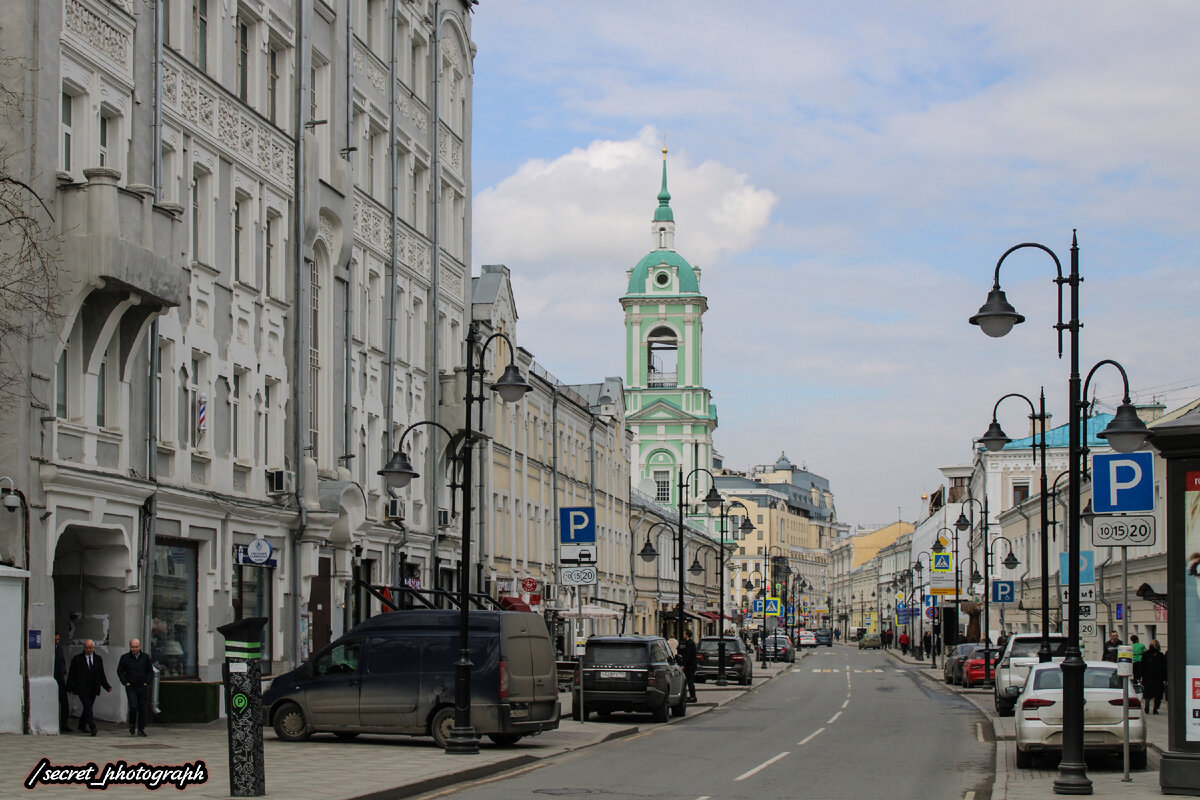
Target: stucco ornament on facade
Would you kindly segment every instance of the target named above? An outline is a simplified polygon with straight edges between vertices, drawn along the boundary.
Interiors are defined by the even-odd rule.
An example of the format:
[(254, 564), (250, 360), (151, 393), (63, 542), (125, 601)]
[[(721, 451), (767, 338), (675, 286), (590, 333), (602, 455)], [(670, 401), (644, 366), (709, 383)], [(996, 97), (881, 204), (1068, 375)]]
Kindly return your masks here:
[(120, 67), (128, 75), (131, 57), (132, 36), (110, 24), (78, 0), (68, 0), (65, 7), (64, 28), (74, 34)]
[(353, 66), (356, 73), (364, 75), (373, 88), (382, 93), (386, 85), (386, 76), (384, 72), (378, 65), (374, 56), (364, 52), (362, 46), (356, 44), (353, 60)]

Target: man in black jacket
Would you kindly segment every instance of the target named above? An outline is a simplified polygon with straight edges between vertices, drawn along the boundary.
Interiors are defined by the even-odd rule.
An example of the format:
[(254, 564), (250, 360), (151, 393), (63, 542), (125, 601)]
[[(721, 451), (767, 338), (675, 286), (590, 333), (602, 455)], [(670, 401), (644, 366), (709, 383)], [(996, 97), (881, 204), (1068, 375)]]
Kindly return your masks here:
[(153, 673), (151, 658), (141, 650), (140, 641), (136, 638), (129, 641), (129, 652), (121, 656), (117, 669), (117, 677), (125, 688), (128, 706), (129, 732), (131, 736), (136, 734), (143, 737), (147, 736), (145, 729), (149, 705), (149, 689)]
[(685, 674), (686, 688), (689, 702), (697, 702), (694, 678), (698, 666), (697, 647), (693, 639), (693, 635), (691, 629), (685, 629), (683, 641), (679, 645), (679, 657)]
[(101, 656), (95, 652), (94, 640), (89, 639), (84, 642), (84, 651), (73, 657), (67, 675), (67, 690), (79, 695), (82, 705), (78, 728), (81, 732), (89, 731), (92, 736), (98, 734), (93, 715), (93, 706), (95, 698), (99, 696), (101, 689), (111, 692), (111, 686), (107, 681)]

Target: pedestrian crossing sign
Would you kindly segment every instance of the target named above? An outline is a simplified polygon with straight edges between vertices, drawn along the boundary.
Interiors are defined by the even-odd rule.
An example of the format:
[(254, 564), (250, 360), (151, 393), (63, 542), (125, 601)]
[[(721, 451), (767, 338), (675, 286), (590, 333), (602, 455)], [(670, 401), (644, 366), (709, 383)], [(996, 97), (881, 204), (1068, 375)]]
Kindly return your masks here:
[(953, 567), (952, 563), (953, 559), (953, 554), (949, 553), (937, 553), (933, 555), (932, 572), (948, 572), (952, 571)]
[(766, 597), (766, 616), (780, 616), (780, 598), (776, 597)]

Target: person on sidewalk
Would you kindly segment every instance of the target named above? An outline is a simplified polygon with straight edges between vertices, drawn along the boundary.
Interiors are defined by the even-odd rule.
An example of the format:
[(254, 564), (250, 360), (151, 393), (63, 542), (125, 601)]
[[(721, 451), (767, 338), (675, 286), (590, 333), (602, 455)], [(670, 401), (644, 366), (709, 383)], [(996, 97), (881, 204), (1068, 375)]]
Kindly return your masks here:
[(137, 735), (146, 737), (145, 727), (149, 711), (149, 703), (150, 686), (153, 676), (153, 666), (150, 658), (141, 648), (140, 641), (136, 638), (129, 641), (129, 652), (121, 656), (117, 668), (117, 679), (124, 685), (126, 693), (130, 736)]
[(1158, 714), (1162, 699), (1165, 692), (1167, 675), (1167, 663), (1156, 639), (1152, 639), (1142, 658), (1142, 681), (1145, 704), (1145, 713), (1151, 713), (1151, 705), (1153, 701), (1153, 714)]
[(925, 659), (929, 658), (932, 647), (932, 636), (930, 631), (925, 631), (922, 636), (922, 640), (921, 644)]
[(1132, 653), (1132, 664), (1133, 678), (1134, 682), (1141, 684), (1143, 679), (1142, 674), (1142, 662), (1144, 654), (1146, 650), (1146, 645), (1141, 643), (1137, 634), (1132, 634), (1130, 638)]
[(1119, 646), (1124, 643), (1119, 637), (1117, 631), (1111, 632), (1109, 640), (1105, 641), (1102, 657), (1103, 661), (1116, 662), (1117, 660)]
[(906, 632), (901, 632), (898, 638), (898, 642), (903, 656), (907, 657), (910, 643), (910, 635)]
[(92, 736), (98, 735), (93, 715), (93, 705), (101, 690), (111, 692), (112, 688), (107, 680), (101, 656), (95, 652), (94, 640), (89, 639), (84, 642), (84, 651), (73, 657), (68, 671), (67, 680), (68, 690), (79, 696), (82, 706), (78, 728), (80, 732), (89, 731)]
[(65, 657), (65, 652), (60, 642), (60, 634), (56, 632), (55, 638), (53, 676), (57, 686), (58, 694), (60, 729), (60, 733), (69, 732), (69, 702), (67, 688), (67, 663)]
[(689, 702), (696, 702), (697, 700), (694, 678), (698, 667), (697, 649), (691, 629), (685, 629), (684, 638), (679, 647), (681, 661), (685, 676), (687, 694)]

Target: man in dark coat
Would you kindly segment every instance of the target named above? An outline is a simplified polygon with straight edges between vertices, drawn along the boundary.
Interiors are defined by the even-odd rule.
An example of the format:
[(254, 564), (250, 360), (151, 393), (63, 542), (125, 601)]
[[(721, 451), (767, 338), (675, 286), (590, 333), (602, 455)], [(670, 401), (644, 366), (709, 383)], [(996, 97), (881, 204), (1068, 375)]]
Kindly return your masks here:
[(53, 676), (57, 685), (58, 693), (60, 728), (60, 733), (69, 732), (69, 703), (67, 689), (67, 663), (65, 657), (65, 652), (60, 642), (60, 634), (55, 633)]
[(84, 644), (84, 651), (73, 657), (66, 677), (68, 690), (78, 695), (82, 704), (82, 711), (80, 716), (78, 730), (89, 731), (92, 736), (98, 734), (93, 715), (93, 705), (102, 688), (111, 693), (111, 686), (107, 680), (101, 656), (95, 652), (94, 640), (87, 639)]
[(679, 654), (685, 676), (689, 703), (697, 701), (694, 679), (698, 664), (697, 647), (693, 639), (693, 635), (691, 629), (685, 629), (683, 641), (679, 645)]
[(1167, 664), (1165, 656), (1161, 651), (1157, 639), (1152, 639), (1142, 658), (1142, 677), (1145, 705), (1145, 713), (1151, 713), (1151, 705), (1153, 701), (1153, 713), (1158, 714), (1162, 699), (1165, 692), (1167, 677)]
[(153, 673), (151, 658), (141, 650), (140, 641), (136, 638), (129, 641), (129, 652), (121, 656), (117, 668), (117, 678), (124, 686), (126, 692), (130, 735), (138, 735), (143, 737), (147, 736), (145, 729), (149, 706), (149, 691)]

